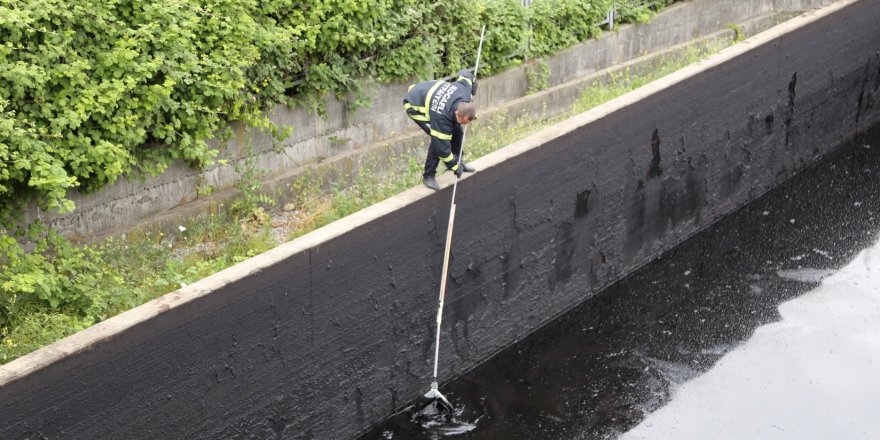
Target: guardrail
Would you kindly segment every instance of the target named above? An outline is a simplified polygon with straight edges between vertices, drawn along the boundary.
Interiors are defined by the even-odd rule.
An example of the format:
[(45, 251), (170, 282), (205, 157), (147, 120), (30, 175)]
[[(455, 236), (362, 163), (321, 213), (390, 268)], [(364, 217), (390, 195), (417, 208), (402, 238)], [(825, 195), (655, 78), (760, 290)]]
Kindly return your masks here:
[[(614, 30), (614, 19), (617, 18), (617, 2), (612, 2), (610, 7), (605, 15), (605, 20), (596, 24), (600, 26), (608, 25), (608, 30)], [(634, 4), (645, 6), (656, 3), (652, 1), (635, 1)], [(532, 5), (532, 0), (523, 0), (522, 5), (527, 8)]]

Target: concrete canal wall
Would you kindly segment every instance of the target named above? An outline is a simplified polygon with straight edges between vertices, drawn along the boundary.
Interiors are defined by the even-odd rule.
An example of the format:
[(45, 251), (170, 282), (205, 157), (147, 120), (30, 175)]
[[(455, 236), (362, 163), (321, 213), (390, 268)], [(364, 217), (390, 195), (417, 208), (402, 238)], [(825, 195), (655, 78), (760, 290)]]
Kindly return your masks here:
[[(880, 1), (846, 0), (806, 14), (730, 48), (705, 61), (520, 141), (475, 162), (480, 171), (460, 181), (441, 355), (441, 377), (447, 379), (466, 371), (666, 250), (784, 180), (860, 132), (880, 122)], [(348, 439), (427, 390), (431, 372), (434, 317), (451, 190), (449, 186), (438, 193), (416, 188), (22, 358), (0, 368), (0, 439)]]

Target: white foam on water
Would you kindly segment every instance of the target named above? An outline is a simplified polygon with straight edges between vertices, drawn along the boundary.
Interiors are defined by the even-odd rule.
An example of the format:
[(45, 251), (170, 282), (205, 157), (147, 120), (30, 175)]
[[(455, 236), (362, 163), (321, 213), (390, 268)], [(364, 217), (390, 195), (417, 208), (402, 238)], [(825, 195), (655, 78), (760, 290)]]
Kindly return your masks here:
[(833, 270), (805, 268), (800, 269), (786, 269), (777, 271), (778, 276), (795, 281), (809, 283), (820, 282), (826, 277), (836, 272)]
[(473, 422), (463, 420), (464, 407), (461, 405), (454, 407), (452, 414), (446, 414), (437, 407), (435, 402), (415, 412), (412, 417), (412, 421), (422, 426), (425, 430), (429, 432), (432, 439), (439, 439), (440, 436), (455, 436), (467, 433), (475, 429), (482, 416), (477, 417)]
[(649, 439), (739, 440), (748, 439), (775, 440), (880, 439), (880, 243), (860, 253), (848, 266), (830, 275), (816, 273), (785, 273), (801, 279), (822, 280), (818, 288), (780, 306), (781, 321), (758, 328), (750, 339), (724, 356), (706, 373), (677, 387), (671, 400), (630, 431), (619, 437), (624, 440)]

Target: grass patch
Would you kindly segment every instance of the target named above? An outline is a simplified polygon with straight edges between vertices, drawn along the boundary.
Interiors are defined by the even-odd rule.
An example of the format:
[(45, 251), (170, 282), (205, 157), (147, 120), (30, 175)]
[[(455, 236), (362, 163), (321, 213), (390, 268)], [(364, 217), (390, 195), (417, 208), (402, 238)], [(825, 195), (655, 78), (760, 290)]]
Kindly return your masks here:
[(635, 71), (629, 68), (614, 72), (604, 78), (592, 81), (580, 98), (566, 116), (583, 112), (616, 98), (703, 59), (731, 45), (731, 41), (723, 40), (713, 40), (708, 42), (689, 47), (674, 56), (664, 59)]

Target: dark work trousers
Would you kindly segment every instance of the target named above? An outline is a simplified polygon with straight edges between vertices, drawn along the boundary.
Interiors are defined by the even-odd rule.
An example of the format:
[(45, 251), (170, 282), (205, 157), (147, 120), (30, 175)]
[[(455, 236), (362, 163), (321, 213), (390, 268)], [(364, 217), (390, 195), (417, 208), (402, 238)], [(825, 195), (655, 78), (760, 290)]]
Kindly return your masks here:
[[(425, 162), (423, 177), (431, 177), (435, 176), (437, 167), (440, 162), (439, 152), (432, 148), (433, 142), (430, 142)], [(461, 126), (456, 124), (453, 129), (451, 144), (451, 150), (456, 159), (460, 156), (462, 143), (463, 133)], [(424, 132), (430, 136), (430, 126), (428, 122), (413, 120)], [(455, 160), (446, 166), (449, 168), (455, 164)]]

